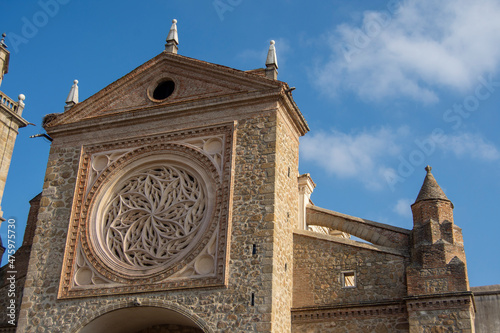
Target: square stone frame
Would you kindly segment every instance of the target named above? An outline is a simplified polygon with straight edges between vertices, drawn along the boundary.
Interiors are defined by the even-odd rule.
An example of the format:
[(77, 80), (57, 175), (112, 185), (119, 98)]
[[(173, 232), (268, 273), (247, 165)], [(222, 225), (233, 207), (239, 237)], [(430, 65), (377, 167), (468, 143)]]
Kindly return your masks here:
[[(66, 299), (107, 295), (148, 292), (206, 287), (226, 287), (228, 283), (228, 270), (232, 214), (232, 200), (234, 184), (235, 155), (236, 143), (236, 131), (237, 121), (209, 126), (186, 129), (148, 136), (136, 137), (125, 140), (107, 142), (82, 147), (76, 185), (74, 193), (73, 202), (59, 286), (58, 299)], [(222, 166), (220, 172), (220, 179), (221, 187), (217, 194), (216, 200), (220, 205), (220, 214), (214, 217), (220, 219), (214, 222), (217, 228), (212, 238), (216, 237), (215, 273), (211, 276), (180, 278), (172, 278), (168, 276), (164, 278), (128, 279), (118, 274), (102, 274), (107, 283), (85, 286), (75, 286), (74, 281), (78, 255), (82, 247), (82, 241), (88, 240), (88, 213), (92, 208), (86, 198), (90, 193), (99, 190), (92, 186), (97, 176), (92, 181), (91, 157), (98, 153), (120, 150), (143, 150), (154, 145), (181, 143), (188, 145), (192, 142), (216, 136), (220, 137), (223, 143)], [(105, 266), (101, 259), (91, 250), (87, 249), (82, 251), (85, 257), (85, 261), (88, 265), (101, 267)], [(187, 258), (183, 258), (174, 266), (179, 267), (189, 265)], [(106, 176), (101, 173), (100, 177)]]

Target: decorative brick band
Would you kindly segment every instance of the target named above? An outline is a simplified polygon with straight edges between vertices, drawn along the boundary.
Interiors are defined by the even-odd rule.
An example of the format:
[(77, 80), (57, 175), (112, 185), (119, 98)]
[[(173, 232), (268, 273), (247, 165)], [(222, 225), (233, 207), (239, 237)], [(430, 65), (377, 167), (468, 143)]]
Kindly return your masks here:
[(445, 295), (441, 296), (437, 295), (431, 295), (410, 297), (406, 298), (406, 302), (408, 311), (429, 310), (448, 309), (457, 309), (468, 308), (472, 303), (472, 292), (463, 293), (452, 295)]
[(407, 313), (406, 306), (403, 302), (397, 301), (395, 302), (364, 304), (358, 304), (327, 307), (315, 308), (292, 309), (292, 323), (319, 321), (346, 320), (356, 318), (360, 318), (375, 317), (391, 315), (404, 315)]

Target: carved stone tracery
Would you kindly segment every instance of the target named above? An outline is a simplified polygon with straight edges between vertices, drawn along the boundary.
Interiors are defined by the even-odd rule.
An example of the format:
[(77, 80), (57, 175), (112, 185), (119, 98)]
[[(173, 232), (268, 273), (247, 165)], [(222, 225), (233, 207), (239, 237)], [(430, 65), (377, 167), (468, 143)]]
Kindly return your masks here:
[(136, 172), (125, 179), (119, 189), (110, 199), (104, 208), (100, 230), (106, 249), (114, 261), (119, 262), (127, 268), (149, 269), (153, 267), (162, 265), (181, 253), (188, 247), (200, 228), (206, 214), (208, 204), (205, 186), (193, 175), (180, 167), (168, 166), (157, 166)]

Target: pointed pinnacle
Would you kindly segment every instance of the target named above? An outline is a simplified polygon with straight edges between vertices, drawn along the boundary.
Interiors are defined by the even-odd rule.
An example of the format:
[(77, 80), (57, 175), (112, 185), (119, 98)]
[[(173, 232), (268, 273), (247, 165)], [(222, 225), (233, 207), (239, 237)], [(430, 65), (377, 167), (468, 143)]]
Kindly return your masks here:
[(172, 20), (172, 25), (166, 40), (167, 42), (172, 41), (176, 43), (177, 46), (179, 43), (178, 38), (177, 25), (176, 27), (177, 20), (175, 19)]
[(429, 200), (441, 200), (450, 201), (445, 194), (441, 188), (438, 184), (432, 173), (431, 174), (432, 167), (426, 166), (425, 171), (426, 169), (427, 173), (420, 191), (415, 202), (416, 203), (420, 201)]
[(275, 41), (273, 40), (271, 40), (265, 65), (269, 68), (270, 67), (275, 66), (276, 70), (278, 68), (277, 55), (276, 57)]
[(179, 45), (177, 28), (176, 24), (178, 20), (174, 19), (172, 21), (172, 25), (166, 40), (165, 49), (168, 52), (173, 53), (177, 53), (178, 49), (178, 43)]
[(66, 111), (70, 109), (70, 108), (79, 102), (78, 85), (78, 80), (74, 80), (74, 84), (73, 84), (66, 100), (65, 112)]

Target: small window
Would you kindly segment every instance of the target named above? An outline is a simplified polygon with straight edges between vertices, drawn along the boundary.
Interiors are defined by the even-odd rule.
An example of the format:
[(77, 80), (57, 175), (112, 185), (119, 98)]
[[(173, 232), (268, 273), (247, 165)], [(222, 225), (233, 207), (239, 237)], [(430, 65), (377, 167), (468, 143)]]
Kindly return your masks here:
[(356, 286), (356, 275), (354, 271), (346, 271), (341, 273), (342, 287), (345, 288), (355, 288)]

